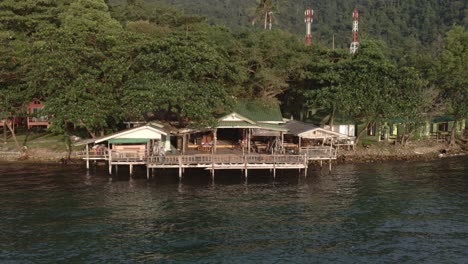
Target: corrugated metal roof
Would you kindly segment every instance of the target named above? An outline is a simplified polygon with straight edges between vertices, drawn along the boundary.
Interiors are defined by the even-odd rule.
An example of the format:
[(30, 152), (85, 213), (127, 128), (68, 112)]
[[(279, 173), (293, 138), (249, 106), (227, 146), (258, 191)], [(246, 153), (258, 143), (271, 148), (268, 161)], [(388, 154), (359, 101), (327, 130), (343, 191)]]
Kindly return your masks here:
[(286, 123), (281, 125), (283, 127), (289, 131), (289, 133), (297, 136), (298, 134), (314, 129), (319, 128), (319, 127), (310, 123), (305, 123), (300, 121), (292, 120)]

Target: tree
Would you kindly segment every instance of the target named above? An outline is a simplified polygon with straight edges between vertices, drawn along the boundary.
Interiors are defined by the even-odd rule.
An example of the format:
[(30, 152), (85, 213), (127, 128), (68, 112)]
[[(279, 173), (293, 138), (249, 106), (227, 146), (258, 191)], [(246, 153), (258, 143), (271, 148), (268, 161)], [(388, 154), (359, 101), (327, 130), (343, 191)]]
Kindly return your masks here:
[(462, 119), (468, 117), (468, 81), (467, 77), (468, 69), (468, 33), (462, 26), (454, 26), (447, 34), (445, 41), (445, 46), (440, 56), (435, 65), (436, 75), (435, 83), (440, 88), (441, 96), (446, 106), (449, 113), (453, 114), (455, 118), (455, 122), (452, 128), (451, 134), (450, 145), (455, 144), (455, 139), (457, 122)]
[(243, 46), (243, 51), (242, 62), (249, 77), (244, 84), (245, 90), (242, 97), (248, 97), (270, 99), (274, 99), (289, 89), (289, 83), (293, 78), (303, 67), (303, 63), (302, 56), (298, 56), (304, 47), (297, 40), (294, 36), (280, 31), (258, 33), (242, 33), (240, 40)]
[[(421, 87), (418, 75), (414, 70), (407, 68), (400, 69), (387, 58), (382, 51), (384, 48), (379, 42), (371, 41), (362, 42), (359, 52), (352, 56), (341, 53), (328, 53), (321, 59), (311, 63), (313, 71), (308, 74), (312, 87), (304, 93), (309, 107), (327, 109), (331, 114), (331, 124), (335, 111), (339, 111), (352, 120), (363, 125), (357, 136), (356, 143), (358, 143), (361, 136), (369, 125), (380, 121), (384, 122), (392, 118), (404, 118), (410, 128), (410, 124), (418, 125), (415, 120), (418, 116), (419, 104), (421, 100)], [(415, 129), (408, 130), (408, 134)]]
[(171, 115), (175, 115), (182, 125), (185, 119), (203, 125), (214, 122), (216, 113), (228, 108), (232, 103), (233, 87), (240, 74), (239, 70), (234, 62), (230, 61), (227, 50), (223, 47), (214, 44), (203, 34), (193, 34), (189, 36), (179, 33), (157, 39), (149, 37), (134, 47), (134, 53), (137, 54), (130, 68), (130, 74), (128, 83), (125, 88), (124, 101), (126, 108), (130, 110), (128, 114), (132, 116), (141, 118), (144, 114), (155, 111), (163, 111)]
[(120, 120), (121, 114), (119, 110), (119, 93), (126, 69), (125, 37), (119, 23), (110, 17), (107, 6), (102, 0), (79, 0), (70, 5), (60, 16), (60, 28), (45, 30), (33, 35), (34, 41), (29, 50), (30, 54), (27, 67), (28, 75), (27, 79), (30, 89), (36, 89), (36, 94), (45, 99), (46, 113), (53, 115), (52, 124), (52, 129), (56, 131), (65, 131), (68, 122), (75, 126), (86, 128), (91, 136), (95, 137), (96, 133), (101, 133), (113, 123)]

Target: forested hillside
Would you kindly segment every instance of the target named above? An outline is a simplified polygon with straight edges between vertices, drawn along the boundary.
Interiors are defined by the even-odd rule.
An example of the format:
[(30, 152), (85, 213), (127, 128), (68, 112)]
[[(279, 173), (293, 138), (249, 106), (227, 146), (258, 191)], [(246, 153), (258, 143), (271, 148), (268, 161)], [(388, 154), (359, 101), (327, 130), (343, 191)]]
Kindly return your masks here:
[[(353, 5), (344, 1), (315, 1), (315, 39), (319, 38), (323, 45), (315, 43), (312, 47), (305, 47), (302, 32), (303, 24), (303, 5), (298, 1), (284, 1), (262, 0), (258, 7), (255, 1), (186, 1), (186, 12), (176, 6), (145, 2), (141, 0), (126, 0), (119, 4), (115, 1), (95, 0), (2, 0), (0, 6), (0, 120), (25, 115), (25, 107), (36, 97), (45, 103), (44, 114), (51, 116), (51, 131), (66, 133), (82, 131), (93, 137), (116, 129), (124, 120), (158, 120), (177, 121), (182, 126), (203, 126), (216, 124), (216, 119), (240, 99), (247, 99), (266, 104), (279, 104), (285, 116), (306, 119), (308, 114), (318, 109), (329, 114), (331, 123), (335, 114), (344, 113), (348, 119), (360, 124), (366, 124), (397, 118), (404, 121), (410, 134), (428, 114), (451, 114), (458, 120), (468, 117), (468, 88), (466, 74), (468, 70), (468, 34), (465, 26), (452, 26), (453, 22), (466, 23), (463, 13), (466, 8), (464, 1), (360, 1), (362, 41), (356, 55), (349, 54), (350, 16)], [(273, 30), (262, 30), (262, 18), (265, 10), (275, 11)], [(338, 46), (332, 50), (328, 42), (335, 32)], [(236, 30), (216, 25), (216, 21), (232, 25)], [(249, 18), (256, 18), (256, 26), (249, 25)], [(405, 10), (401, 20), (397, 16), (398, 10)], [(213, 19), (199, 16), (212, 13)]]
[[(296, 0), (292, 1), (282, 0), (261, 1), (249, 0), (145, 0), (149, 3), (164, 3), (177, 6), (187, 13), (202, 16), (206, 16), (208, 20), (219, 25), (225, 25), (231, 28), (236, 29), (252, 26), (251, 22), (255, 15), (255, 9), (263, 2), (271, 2), (274, 20), (273, 26), (292, 33), (303, 34), (305, 30), (304, 19), (304, 9), (309, 6), (314, 9), (313, 34), (315, 39), (331, 47), (333, 35), (335, 35), (337, 47), (348, 47), (351, 37), (352, 11), (356, 6), (360, 12), (360, 30), (362, 35), (385, 40), (389, 45), (410, 48), (416, 47), (420, 44), (428, 45), (437, 40), (441, 39), (453, 24), (461, 25), (466, 27), (468, 23), (468, 1), (462, 0), (361, 0), (354, 1), (348, 0)], [(261, 21), (256, 26), (260, 28)], [(118, 2), (123, 0), (114, 0), (113, 2)]]

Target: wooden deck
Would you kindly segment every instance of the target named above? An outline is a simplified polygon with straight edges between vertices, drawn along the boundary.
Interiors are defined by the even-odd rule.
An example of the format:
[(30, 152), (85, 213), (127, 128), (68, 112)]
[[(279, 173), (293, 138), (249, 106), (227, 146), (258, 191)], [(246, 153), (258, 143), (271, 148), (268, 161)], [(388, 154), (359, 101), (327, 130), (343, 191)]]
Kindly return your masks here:
[(329, 147), (315, 147), (313, 148), (302, 148), (298, 154), (278, 154), (274, 155), (268, 154), (243, 154), (239, 153), (219, 154), (208, 154), (166, 155), (162, 156), (158, 155), (154, 155), (141, 151), (114, 151), (98, 153), (94, 152), (78, 152), (77, 156), (87, 161), (87, 166), (89, 169), (89, 160), (103, 160), (108, 162), (109, 168), (109, 173), (112, 174), (112, 166), (126, 165), (130, 166), (130, 174), (132, 174), (134, 165), (146, 165), (148, 177), (150, 169), (179, 169), (179, 177), (181, 177), (186, 168), (196, 168), (210, 170), (213, 177), (216, 170), (243, 170), (247, 178), (247, 170), (258, 169), (271, 170), (275, 176), (276, 170), (297, 169), (307, 171), (309, 161), (317, 160), (321, 161), (326, 160), (330, 161), (336, 159), (336, 150)]
[(279, 169), (302, 169), (307, 167), (307, 159), (305, 155), (242, 155), (220, 154), (216, 154), (214, 155), (179, 155), (160, 157), (149, 157), (147, 164), (148, 168), (190, 168), (221, 169), (268, 169), (272, 168)]

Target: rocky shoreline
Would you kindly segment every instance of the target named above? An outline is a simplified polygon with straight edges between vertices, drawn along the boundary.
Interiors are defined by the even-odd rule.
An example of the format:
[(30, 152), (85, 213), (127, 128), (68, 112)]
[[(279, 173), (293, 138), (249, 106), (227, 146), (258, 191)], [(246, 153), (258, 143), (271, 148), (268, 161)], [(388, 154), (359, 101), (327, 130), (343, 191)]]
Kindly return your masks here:
[[(357, 147), (353, 150), (338, 149), (337, 158), (335, 162), (339, 164), (352, 163), (366, 163), (390, 161), (408, 161), (431, 160), (442, 158), (464, 155), (468, 155), (468, 148), (458, 145), (451, 147), (444, 143), (436, 143), (428, 141), (412, 142), (406, 146), (393, 145), (389, 144), (377, 144)], [(67, 159), (67, 152), (59, 152), (46, 149), (35, 149), (27, 151), (27, 158), (20, 158), (18, 152), (10, 152), (6, 151), (0, 152), (0, 160), (10, 162), (50, 163), (65, 164), (80, 164), (85, 162), (72, 155), (70, 159)]]
[(468, 151), (463, 146), (457, 145), (451, 147), (444, 143), (436, 143), (428, 141), (423, 141), (421, 142), (412, 142), (406, 146), (393, 145), (387, 144), (371, 145), (363, 147), (359, 147), (354, 150), (346, 151), (338, 151), (337, 158), (337, 163), (365, 163), (391, 161), (416, 161), (433, 160), (443, 158), (465, 155), (467, 155)]

